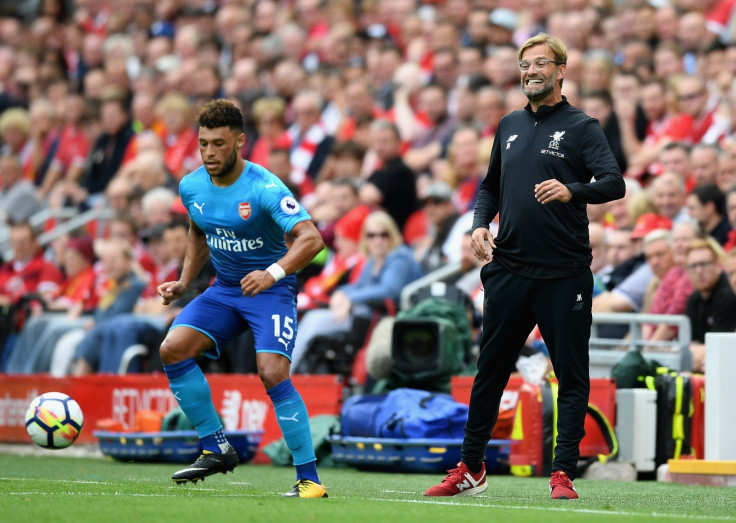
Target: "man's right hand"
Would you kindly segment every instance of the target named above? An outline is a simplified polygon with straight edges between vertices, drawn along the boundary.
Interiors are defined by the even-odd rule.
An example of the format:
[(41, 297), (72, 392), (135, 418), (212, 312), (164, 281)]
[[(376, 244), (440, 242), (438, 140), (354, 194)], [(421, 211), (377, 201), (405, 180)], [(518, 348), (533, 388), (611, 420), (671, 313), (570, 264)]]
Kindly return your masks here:
[(489, 229), (480, 227), (473, 231), (471, 245), (473, 252), (477, 259), (484, 261), (490, 261), (491, 257), (491, 253), (487, 247), (486, 242), (494, 249), (496, 248), (494, 238)]
[(157, 287), (157, 294), (162, 297), (164, 305), (168, 305), (179, 298), (185, 293), (187, 286), (180, 281), (170, 282), (164, 282)]

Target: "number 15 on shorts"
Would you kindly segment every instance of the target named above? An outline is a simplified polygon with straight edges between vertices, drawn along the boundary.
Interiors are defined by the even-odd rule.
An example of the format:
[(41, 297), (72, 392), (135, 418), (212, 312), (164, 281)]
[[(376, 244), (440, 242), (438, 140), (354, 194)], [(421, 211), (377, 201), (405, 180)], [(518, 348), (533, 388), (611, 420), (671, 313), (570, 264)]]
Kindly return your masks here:
[(284, 350), (288, 353), (290, 341), (294, 338), (294, 330), (292, 326), (294, 322), (292, 317), (286, 316), (281, 316), (277, 314), (273, 314), (271, 318), (273, 321), (274, 337), (278, 338), (278, 341), (284, 345)]

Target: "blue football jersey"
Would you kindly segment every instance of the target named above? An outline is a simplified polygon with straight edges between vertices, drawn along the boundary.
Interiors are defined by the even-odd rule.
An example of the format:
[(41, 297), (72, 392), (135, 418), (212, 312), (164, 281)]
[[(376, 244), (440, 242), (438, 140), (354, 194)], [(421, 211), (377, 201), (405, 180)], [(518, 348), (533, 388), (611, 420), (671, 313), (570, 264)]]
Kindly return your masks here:
[(305, 211), (278, 177), (261, 166), (246, 161), (243, 174), (229, 187), (218, 187), (213, 184), (204, 166), (188, 174), (180, 180), (179, 190), (182, 202), (193, 222), (204, 232), (219, 282), (225, 285), (239, 285), (242, 278), (253, 270), (262, 270), (283, 257), (287, 250), (283, 233), (290, 233), (295, 224), (312, 218)]

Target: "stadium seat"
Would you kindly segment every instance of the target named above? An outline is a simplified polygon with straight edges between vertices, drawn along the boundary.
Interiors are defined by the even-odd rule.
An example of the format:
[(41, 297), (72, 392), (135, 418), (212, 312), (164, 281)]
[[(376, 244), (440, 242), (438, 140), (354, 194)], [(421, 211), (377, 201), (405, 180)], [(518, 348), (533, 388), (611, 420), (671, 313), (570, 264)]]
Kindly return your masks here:
[(52, 376), (57, 377), (64, 377), (71, 373), (76, 347), (78, 343), (82, 340), (86, 332), (84, 329), (74, 329), (61, 336), (54, 347), (49, 371)]
[(118, 370), (118, 374), (123, 375), (128, 373), (134, 361), (138, 358), (148, 355), (149, 350), (147, 346), (142, 344), (136, 344), (129, 347), (123, 352)]

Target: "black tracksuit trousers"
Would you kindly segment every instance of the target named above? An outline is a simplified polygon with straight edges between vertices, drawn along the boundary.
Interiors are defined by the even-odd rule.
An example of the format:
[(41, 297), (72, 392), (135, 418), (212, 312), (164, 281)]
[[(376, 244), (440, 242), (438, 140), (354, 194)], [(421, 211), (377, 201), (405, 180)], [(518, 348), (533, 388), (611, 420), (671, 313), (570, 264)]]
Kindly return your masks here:
[(592, 318), (591, 308), (593, 281), (591, 271), (587, 269), (573, 276), (556, 279), (530, 279), (512, 273), (497, 262), (492, 262), (482, 267), (481, 276), (484, 286), (484, 316), (477, 375), (473, 384), (461, 455), (464, 462), (474, 468), (484, 459), (486, 447), (498, 415), (499, 403), (522, 348), (535, 324), (539, 325), (540, 332), (548, 348), (559, 386), (557, 403), (558, 411), (556, 449), (551, 471), (563, 470), (574, 480), (579, 456), (579, 444), (585, 434), (584, 425), (590, 388), (588, 352)]

